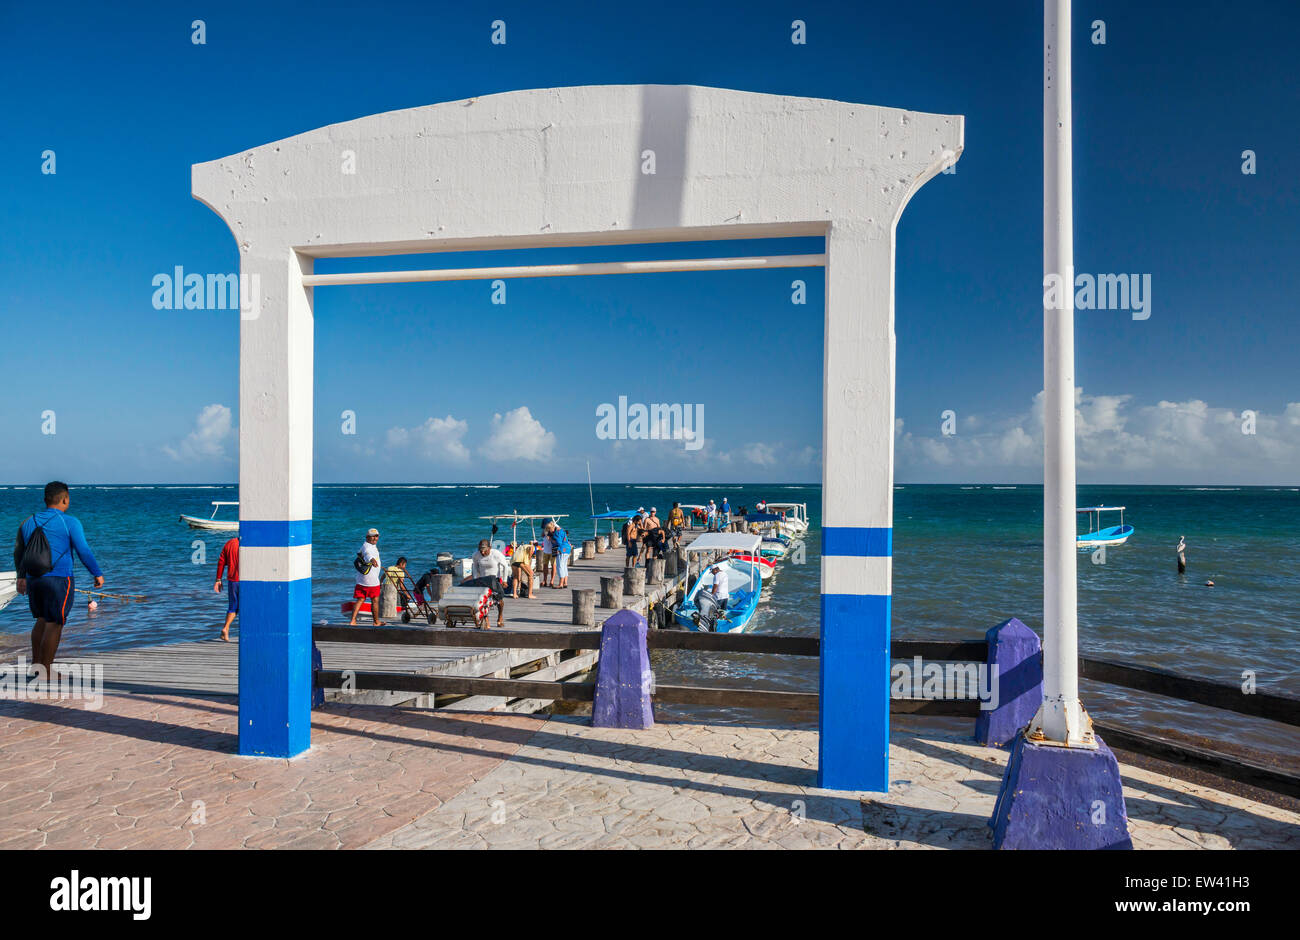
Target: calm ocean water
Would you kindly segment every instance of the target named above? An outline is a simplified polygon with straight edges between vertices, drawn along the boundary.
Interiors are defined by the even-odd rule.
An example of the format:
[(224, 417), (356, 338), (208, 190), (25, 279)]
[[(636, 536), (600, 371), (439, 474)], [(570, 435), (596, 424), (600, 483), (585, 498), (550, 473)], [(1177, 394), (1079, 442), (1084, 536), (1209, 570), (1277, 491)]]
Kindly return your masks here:
[[(1237, 683), (1251, 670), (1260, 688), (1300, 696), (1300, 555), (1294, 546), (1300, 527), (1300, 487), (1085, 487), (1079, 489), (1079, 504), (1123, 505), (1136, 533), (1127, 545), (1108, 551), (1104, 566), (1079, 555), (1080, 646), (1084, 652)], [(1001, 620), (1014, 615), (1041, 633), (1041, 487), (903, 485), (895, 490), (893, 634), (899, 638), (976, 638)], [(108, 578), (105, 591), (148, 594), (146, 604), (106, 601), (92, 614), (80, 604), (65, 634), (65, 652), (214, 637), (224, 614), (224, 597), (211, 593), (216, 560), (227, 534), (191, 530), (177, 520), (180, 513), (207, 516), (212, 500), (237, 499), (235, 486), (74, 487), (71, 512), (80, 517)], [(351, 595), (352, 559), (367, 526), (379, 527), (385, 565), (404, 553), (416, 571), (429, 567), (440, 550), (463, 556), (489, 531), (481, 516), (498, 512), (561, 513), (574, 536), (590, 531), (588, 489), (583, 485), (317, 486), (313, 527), (313, 620), (339, 621), (338, 602)], [(820, 497), (818, 486), (638, 486), (596, 485), (596, 510), (657, 506), (662, 515), (674, 500), (697, 504), (727, 496), (734, 507), (762, 499), (807, 502), (814, 527), (807, 540), (807, 565), (782, 564), (752, 627), (757, 632), (815, 634), (817, 628)], [(1086, 683), (1083, 699), (1094, 716), (1144, 727), (1195, 731), (1282, 753), (1300, 753), (1300, 737), (1281, 726)], [(816, 663), (783, 656), (655, 654), (658, 680), (816, 689)], [(0, 515), (12, 528), (41, 503), (39, 487), (0, 487)], [(22, 598), (0, 613), (0, 641), (12, 647), (31, 626)], [(1172, 549), (1185, 535), (1189, 572), (1178, 576)], [(736, 716), (695, 710), (694, 714), (726, 721)], [(90, 587), (85, 571), (77, 569), (81, 586)]]

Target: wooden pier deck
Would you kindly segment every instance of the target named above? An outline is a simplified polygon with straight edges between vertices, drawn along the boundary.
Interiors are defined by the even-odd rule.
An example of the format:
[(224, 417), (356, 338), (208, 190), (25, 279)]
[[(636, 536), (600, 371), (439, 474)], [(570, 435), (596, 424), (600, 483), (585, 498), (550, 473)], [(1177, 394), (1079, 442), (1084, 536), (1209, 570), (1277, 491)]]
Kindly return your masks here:
[[(599, 651), (477, 648), (319, 642), (323, 669), (469, 677), (525, 677), (535, 680), (559, 680), (580, 674), (594, 668)], [(131, 693), (159, 693), (209, 697), (235, 696), (238, 692), (238, 630), (230, 643), (215, 639), (78, 654), (75, 662), (103, 666), (104, 690)], [(572, 590), (593, 589), (597, 592), (596, 627), (618, 610), (599, 607), (600, 577), (623, 575), (626, 551), (621, 546), (569, 565), (569, 589), (534, 588), (535, 599), (505, 599), (506, 628), (520, 630), (566, 632), (572, 630)], [(533, 712), (550, 704), (543, 700), (507, 700), (499, 697), (471, 696), (436, 702), (440, 710)], [(326, 699), (357, 704), (406, 704), (418, 707), (434, 707), (432, 696), (393, 692), (326, 690)], [(659, 604), (686, 582), (685, 573), (656, 585), (647, 585), (645, 594), (623, 597), (623, 608), (646, 614), (650, 604)], [(683, 544), (691, 542), (701, 531), (683, 532)], [(491, 622), (495, 626), (496, 614), (492, 607)], [(368, 625), (363, 615), (357, 625)]]

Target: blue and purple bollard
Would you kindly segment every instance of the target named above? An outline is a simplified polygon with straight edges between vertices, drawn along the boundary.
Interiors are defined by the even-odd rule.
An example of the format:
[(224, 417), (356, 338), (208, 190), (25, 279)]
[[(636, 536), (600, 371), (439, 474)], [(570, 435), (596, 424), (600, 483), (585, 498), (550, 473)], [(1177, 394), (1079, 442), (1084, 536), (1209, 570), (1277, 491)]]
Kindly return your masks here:
[(647, 622), (640, 614), (629, 610), (620, 610), (603, 622), (592, 719), (593, 727), (648, 729), (654, 725), (651, 691), (652, 676), (647, 649)]
[(996, 691), (996, 707), (988, 710), (982, 706), (976, 722), (975, 739), (984, 746), (1001, 746), (1009, 744), (1032, 720), (1042, 700), (1043, 671), (1041, 642), (1037, 634), (1016, 618), (1011, 618), (990, 629), (986, 634), (988, 648), (987, 663), (996, 669), (993, 679)]

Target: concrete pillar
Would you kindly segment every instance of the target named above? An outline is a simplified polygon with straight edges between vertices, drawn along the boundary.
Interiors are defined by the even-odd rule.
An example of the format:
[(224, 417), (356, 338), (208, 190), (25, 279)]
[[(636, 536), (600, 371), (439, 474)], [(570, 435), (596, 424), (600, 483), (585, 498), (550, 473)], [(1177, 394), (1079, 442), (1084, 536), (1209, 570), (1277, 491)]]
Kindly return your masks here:
[(678, 554), (676, 550), (671, 550), (663, 557), (663, 575), (668, 578), (675, 578), (678, 573)]
[(581, 555), (582, 559), (587, 560), (594, 559), (596, 554), (596, 543), (594, 539), (584, 540), (582, 544), (582, 551)]
[(608, 544), (607, 536), (602, 535), (597, 536), (595, 541), (596, 545), (596, 551), (598, 554), (606, 551)]
[(661, 558), (649, 559), (648, 561), (645, 575), (646, 583), (652, 585), (662, 584), (664, 580), (665, 566), (665, 559)]
[(608, 535), (609, 543), (609, 547), (613, 550), (622, 546), (621, 535), (618, 531), (613, 531)]
[(639, 596), (645, 594), (646, 572), (645, 568), (626, 568), (623, 580), (624, 582), (624, 594), (635, 596)]
[(823, 516), (821, 576), (821, 648), (819, 734), (819, 786), (829, 789), (883, 791), (888, 790), (890, 633), (894, 427), (894, 340), (892, 310), (894, 272), (889, 240), (875, 235), (869, 226), (833, 226), (827, 237), (823, 435)]
[(432, 580), (430, 587), (432, 598), (435, 601), (440, 600), (450, 589), (453, 585), (454, 581), (454, 575), (448, 574), (438, 574)]
[[(314, 351), (312, 291), (302, 286), (301, 276), (312, 271), (313, 260), (273, 245), (245, 245), (241, 255), (241, 290), (239, 452), (241, 567), (241, 606), (238, 680), (239, 692), (239, 754), (252, 756), (291, 757), (310, 747), (311, 669), (311, 565)], [(364, 539), (364, 529), (357, 529), (354, 541), (358, 547)]]

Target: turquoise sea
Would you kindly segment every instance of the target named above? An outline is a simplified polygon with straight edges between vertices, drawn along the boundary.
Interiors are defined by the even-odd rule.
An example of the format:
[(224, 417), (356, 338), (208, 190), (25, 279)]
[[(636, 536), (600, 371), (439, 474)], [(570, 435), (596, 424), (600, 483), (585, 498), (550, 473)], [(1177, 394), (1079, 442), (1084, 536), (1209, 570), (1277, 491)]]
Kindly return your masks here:
[[(1080, 647), (1084, 653), (1237, 683), (1251, 672), (1259, 688), (1300, 696), (1300, 487), (1086, 486), (1078, 488), (1079, 505), (1123, 505), (1136, 533), (1127, 545), (1108, 550), (1104, 565), (1079, 554)], [(1013, 615), (1041, 633), (1041, 486), (903, 485), (895, 489), (893, 624), (896, 638), (979, 638), (989, 627)], [(80, 605), (65, 634), (65, 653), (213, 637), (224, 614), (224, 597), (210, 591), (224, 534), (191, 530), (177, 520), (181, 513), (208, 516), (212, 501), (238, 498), (234, 486), (76, 486), (70, 511), (81, 519), (108, 579), (104, 590), (148, 595), (141, 605), (105, 600), (93, 614)], [(566, 514), (563, 521), (576, 537), (591, 530), (589, 487), (583, 485), (322, 485), (315, 488), (313, 532), (313, 619), (338, 621), (340, 601), (351, 595), (352, 559), (368, 526), (378, 527), (385, 564), (404, 553), (416, 571), (429, 567), (440, 550), (463, 556), (490, 530), (480, 516), (504, 512)], [(753, 629), (759, 632), (811, 634), (817, 632), (820, 495), (819, 486), (653, 485), (597, 484), (593, 493), (597, 510), (656, 506), (662, 515), (675, 499), (687, 504), (728, 497), (734, 507), (769, 500), (806, 502), (814, 525), (807, 541), (807, 565), (784, 564), (768, 590)], [(1085, 683), (1084, 703), (1098, 719), (1199, 733), (1281, 753), (1300, 753), (1300, 738), (1290, 728), (1167, 700)], [(816, 689), (816, 662), (769, 656), (667, 654), (655, 661), (659, 680)], [(0, 488), (0, 516), (14, 528), (41, 503), (39, 486)], [(0, 613), (0, 643), (17, 648), (31, 624), (21, 597)], [(1177, 575), (1173, 547), (1185, 536), (1189, 571)], [(79, 585), (89, 587), (88, 575), (78, 569)]]

